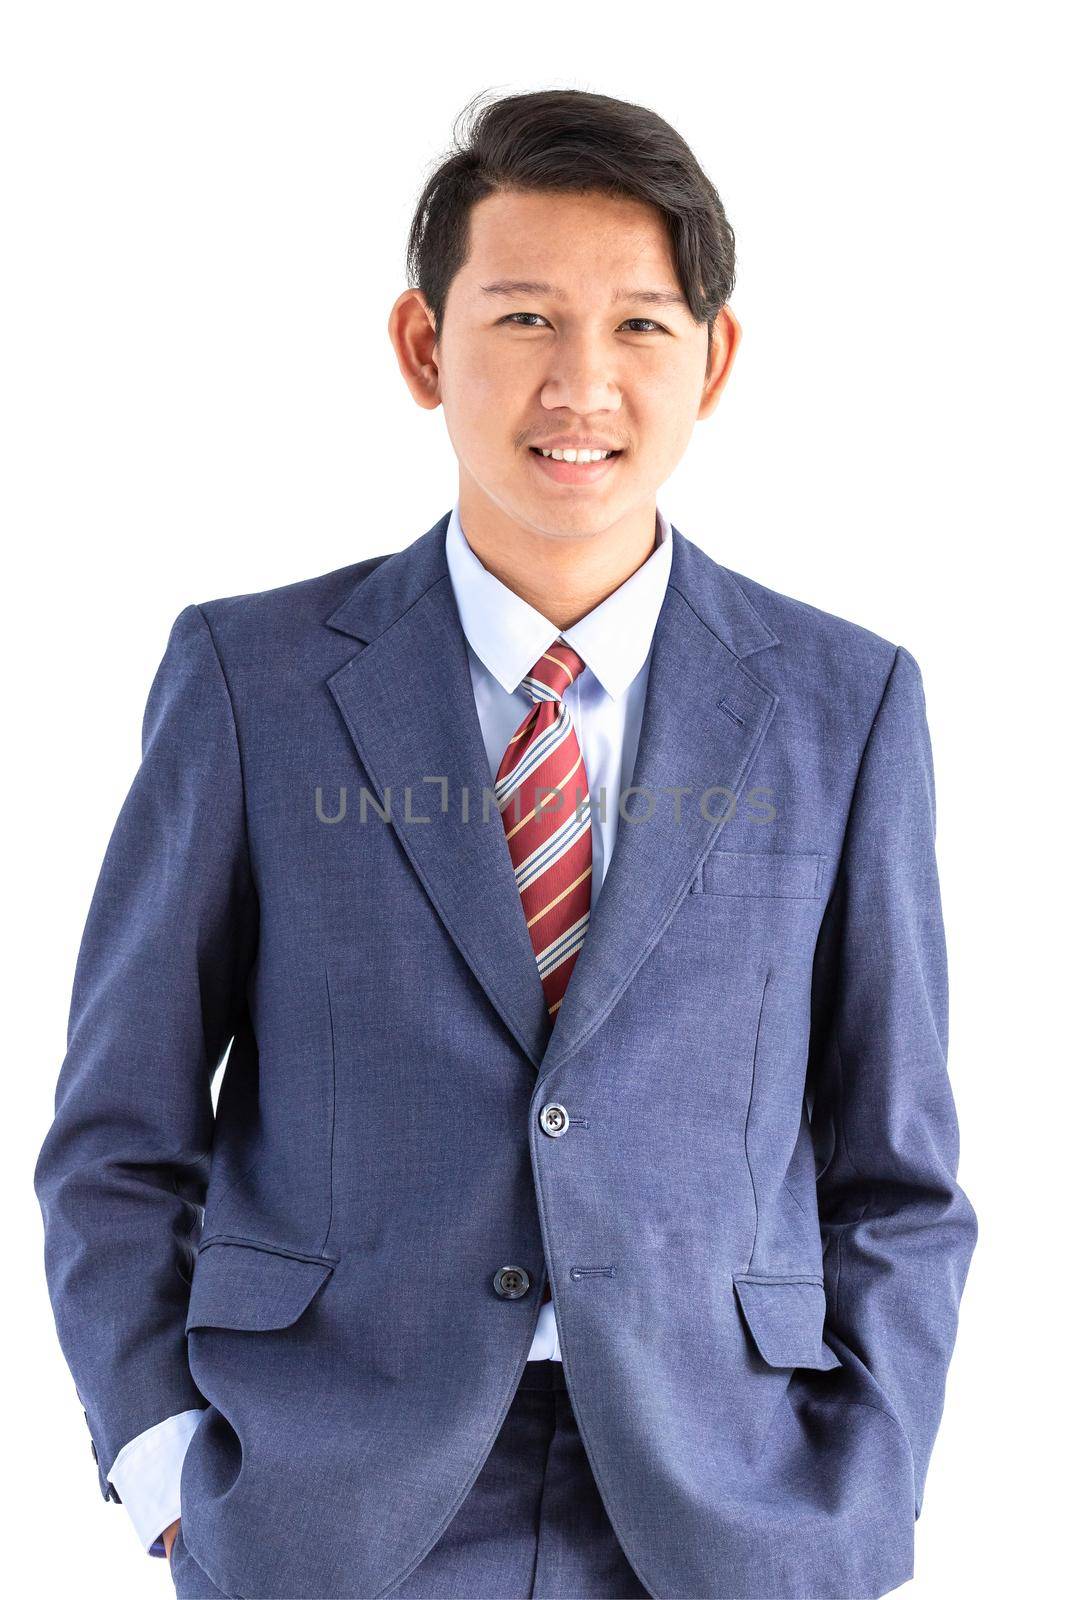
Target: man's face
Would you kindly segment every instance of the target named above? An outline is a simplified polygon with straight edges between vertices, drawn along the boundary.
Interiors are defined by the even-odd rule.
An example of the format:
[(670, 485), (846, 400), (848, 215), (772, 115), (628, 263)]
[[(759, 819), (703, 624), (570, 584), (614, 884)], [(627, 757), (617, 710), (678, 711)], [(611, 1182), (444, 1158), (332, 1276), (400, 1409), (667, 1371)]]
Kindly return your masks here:
[[(482, 494), (513, 519), (538, 532), (569, 536), (598, 534), (648, 505), (685, 452), (695, 421), (714, 407), (722, 381), (707, 372), (707, 326), (694, 322), (680, 288), (664, 220), (654, 208), (633, 200), (602, 195), (510, 193), (488, 195), (471, 212), (468, 258), (450, 286), (441, 338), (433, 353), (440, 393), (467, 500)], [(534, 447), (548, 446), (564, 436), (596, 438), (621, 453), (587, 467), (546, 462)], [(741, 332), (728, 311), (715, 327), (724, 354)]]

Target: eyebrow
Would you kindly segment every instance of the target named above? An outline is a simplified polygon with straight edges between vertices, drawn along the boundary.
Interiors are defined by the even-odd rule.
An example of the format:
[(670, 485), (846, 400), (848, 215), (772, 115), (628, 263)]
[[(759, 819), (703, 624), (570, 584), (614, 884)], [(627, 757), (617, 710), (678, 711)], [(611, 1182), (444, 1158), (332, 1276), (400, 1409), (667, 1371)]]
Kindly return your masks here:
[[(505, 279), (479, 286), (482, 293), (504, 298), (528, 295), (547, 295), (554, 300), (566, 302), (569, 297), (565, 291), (545, 281)], [(633, 301), (658, 306), (672, 305), (686, 307), (685, 297), (682, 293), (669, 289), (632, 287), (615, 289), (612, 297), (613, 303)]]

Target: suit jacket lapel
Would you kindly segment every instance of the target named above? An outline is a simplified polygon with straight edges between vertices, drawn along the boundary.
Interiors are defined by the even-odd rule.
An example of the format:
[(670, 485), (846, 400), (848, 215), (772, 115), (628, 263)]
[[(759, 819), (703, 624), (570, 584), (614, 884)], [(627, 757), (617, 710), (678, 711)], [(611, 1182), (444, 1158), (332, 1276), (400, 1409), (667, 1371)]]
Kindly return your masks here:
[[(728, 574), (675, 529), (671, 575), (655, 631), (639, 742), (629, 794), (619, 817), (613, 855), (545, 1053), (543, 1072), (558, 1064), (580, 1048), (612, 1009), (686, 896), (699, 865), (734, 810), (748, 769), (775, 712), (779, 698), (745, 668), (740, 657), (778, 642)], [(675, 790), (682, 791), (678, 818)]]
[[(499, 811), (491, 801), (488, 820), (483, 820), (483, 796), (494, 787), (473, 693), (466, 640), (460, 624), (443, 548), (449, 512), (417, 542), (383, 561), (327, 620), (330, 626), (372, 641), (327, 680), (370, 780), (374, 803), (390, 808), (391, 823), (438, 914), (493, 1005), (533, 1063), (539, 1065), (550, 1030), (547, 1009)], [(370, 827), (383, 825), (374, 812)], [(469, 819), (462, 820), (465, 793)]]
[[(444, 554), (448, 513), (415, 543), (380, 562), (326, 620), (328, 625), (368, 644), (327, 679), (380, 807), (387, 803), (395, 832), (448, 932), (503, 1020), (535, 1066), (546, 1072), (580, 1047), (607, 1016), (685, 896), (700, 862), (715, 840), (774, 713), (778, 699), (742, 665), (742, 657), (778, 642), (728, 572), (675, 530), (671, 577), (657, 622), (631, 794), (618, 821), (616, 846), (565, 996), (552, 1030), (501, 821), (494, 803), (483, 821), (482, 800), (493, 781), (473, 696), (468, 654)], [(673, 788), (685, 790), (676, 820)], [(469, 818), (463, 822), (463, 793), (469, 798)]]

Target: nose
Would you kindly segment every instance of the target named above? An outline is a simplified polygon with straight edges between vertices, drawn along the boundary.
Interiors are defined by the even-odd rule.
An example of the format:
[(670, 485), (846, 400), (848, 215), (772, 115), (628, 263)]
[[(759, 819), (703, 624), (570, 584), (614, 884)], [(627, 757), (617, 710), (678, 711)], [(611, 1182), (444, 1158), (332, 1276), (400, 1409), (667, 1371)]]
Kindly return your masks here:
[(567, 334), (555, 342), (550, 365), (540, 396), (542, 405), (548, 410), (567, 410), (584, 417), (600, 412), (606, 413), (618, 410), (621, 404), (621, 392), (613, 365), (613, 352), (599, 338), (584, 330), (580, 335)]

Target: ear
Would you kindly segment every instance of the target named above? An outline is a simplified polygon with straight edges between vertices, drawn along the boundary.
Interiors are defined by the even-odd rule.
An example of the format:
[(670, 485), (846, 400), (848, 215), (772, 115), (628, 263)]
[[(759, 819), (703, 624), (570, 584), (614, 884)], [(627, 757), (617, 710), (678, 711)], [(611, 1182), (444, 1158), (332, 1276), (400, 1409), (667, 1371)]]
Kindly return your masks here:
[(714, 321), (711, 353), (707, 368), (697, 421), (711, 415), (717, 405), (723, 388), (729, 376), (742, 335), (741, 325), (728, 305), (721, 308)]
[(388, 320), (388, 331), (400, 370), (415, 401), (425, 409), (434, 409), (440, 405), (439, 370), (436, 359), (435, 319), (419, 289), (410, 288), (402, 292), (394, 303)]

